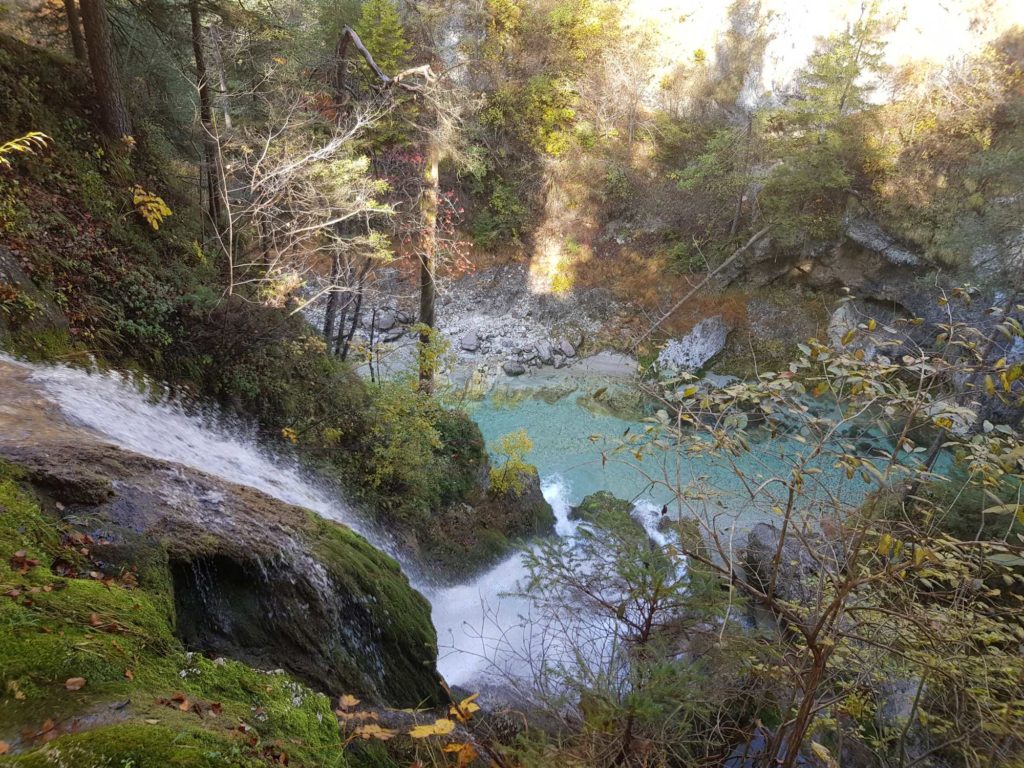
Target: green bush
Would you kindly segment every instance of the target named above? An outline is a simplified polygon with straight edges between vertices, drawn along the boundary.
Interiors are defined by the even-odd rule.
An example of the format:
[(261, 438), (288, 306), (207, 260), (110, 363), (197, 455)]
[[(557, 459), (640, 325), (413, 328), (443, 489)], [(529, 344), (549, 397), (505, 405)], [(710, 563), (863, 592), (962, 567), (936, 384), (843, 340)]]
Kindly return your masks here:
[(518, 241), (528, 223), (529, 209), (514, 185), (497, 176), (488, 175), (480, 186), (484, 189), (476, 193), (486, 195), (486, 205), (473, 217), (471, 228), (475, 245), (488, 250), (503, 241)]

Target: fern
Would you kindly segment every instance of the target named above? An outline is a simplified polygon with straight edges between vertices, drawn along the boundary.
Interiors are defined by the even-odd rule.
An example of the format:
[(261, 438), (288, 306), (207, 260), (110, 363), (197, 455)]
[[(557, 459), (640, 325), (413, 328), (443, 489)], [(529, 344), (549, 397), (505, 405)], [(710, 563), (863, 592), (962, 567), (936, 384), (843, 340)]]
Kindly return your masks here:
[(17, 154), (32, 154), (46, 148), (52, 140), (48, 135), (37, 131), (33, 131), (0, 145), (0, 167), (12, 167), (10, 156)]

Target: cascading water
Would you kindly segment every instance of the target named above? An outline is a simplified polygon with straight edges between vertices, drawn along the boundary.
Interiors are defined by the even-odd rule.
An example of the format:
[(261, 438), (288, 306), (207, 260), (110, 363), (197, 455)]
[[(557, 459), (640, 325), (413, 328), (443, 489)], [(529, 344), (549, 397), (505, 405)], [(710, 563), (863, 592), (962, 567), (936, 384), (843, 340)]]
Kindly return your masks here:
[[(322, 516), (344, 523), (387, 552), (398, 555), (385, 536), (336, 497), (304, 478), (295, 461), (261, 450), (252, 434), (239, 427), (229, 428), (209, 414), (193, 413), (169, 397), (154, 397), (149, 386), (140, 387), (127, 376), (115, 372), (100, 373), (64, 366), (29, 365), (0, 355), (2, 362), (31, 368), (30, 380), (63, 411), (67, 419), (101, 434), (120, 447), (142, 455), (183, 464), (234, 483), (252, 487), (285, 502), (313, 510)], [(521, 554), (514, 554), (469, 584), (439, 589), (417, 578), (414, 564), (402, 563), (414, 585), (431, 601), (441, 649), (440, 670), (452, 684), (470, 684), (495, 662), (514, 675), (519, 654), (528, 646), (528, 629), (522, 620), (531, 610), (528, 600), (506, 596), (526, 574)], [(553, 477), (544, 483), (544, 493), (557, 515), (557, 534), (571, 537), (577, 525), (569, 519), (570, 489), (565, 482)]]
[[(537, 615), (530, 598), (510, 592), (525, 584), (529, 573), (522, 553), (516, 553), (472, 582), (436, 591), (431, 595), (433, 621), (437, 629), (441, 651), (439, 666), (449, 683), (464, 686), (494, 678), (500, 683), (529, 678), (537, 672), (536, 663), (542, 657), (548, 665), (560, 662), (575, 663), (575, 652), (589, 641), (577, 632), (568, 638), (565, 633), (572, 623)], [(542, 483), (542, 490), (556, 517), (555, 533), (571, 543), (578, 532), (580, 522), (570, 519), (573, 494), (568, 480), (556, 475)], [(647, 501), (635, 504), (633, 517), (657, 545), (665, 545), (668, 539), (658, 528), (661, 508)], [(606, 641), (614, 636), (615, 630), (608, 622), (591, 617), (587, 622), (590, 643)]]
[(99, 373), (66, 366), (29, 365), (0, 355), (0, 360), (32, 368), (31, 381), (38, 385), (49, 399), (60, 407), (69, 421), (82, 425), (104, 436), (120, 447), (139, 454), (188, 466), (230, 482), (254, 488), (287, 503), (307, 508), (325, 517), (347, 525), (390, 554), (394, 549), (385, 537), (335, 496), (304, 479), (296, 461), (260, 450), (255, 437), (240, 425), (228, 427), (208, 413), (190, 412), (180, 403), (167, 396), (154, 396), (148, 382), (138, 386), (126, 375), (114, 372)]
[[(304, 476), (295, 460), (261, 450), (253, 434), (240, 427), (231, 428), (209, 413), (193, 412), (168, 396), (154, 397), (150, 386), (138, 387), (129, 377), (115, 373), (98, 373), (62, 366), (28, 365), (0, 356), (0, 360), (29, 368), (31, 381), (74, 422), (101, 434), (120, 447), (158, 459), (180, 463), (237, 484), (249, 486), (288, 503), (301, 506), (349, 526), (378, 547), (403, 560), (384, 532), (360, 517), (333, 493)], [(557, 635), (567, 627), (534, 622), (531, 600), (513, 594), (528, 572), (521, 553), (517, 552), (468, 584), (440, 588), (421, 578), (415, 563), (402, 562), (412, 582), (431, 602), (441, 650), (439, 668), (451, 684), (480, 685), (489, 671), (507, 679), (530, 674), (539, 643), (548, 658), (571, 646)], [(634, 516), (658, 545), (667, 543), (657, 526), (664, 499), (652, 494), (651, 485), (631, 466), (603, 460), (602, 448), (592, 439), (595, 433), (614, 441), (630, 429), (644, 429), (642, 424), (589, 413), (569, 397), (553, 404), (531, 400), (509, 409), (486, 404), (474, 413), (487, 441), (524, 426), (537, 443), (530, 457), (542, 472), (544, 495), (556, 513), (556, 533), (572, 542), (578, 527), (569, 517), (571, 505), (596, 490), (609, 489), (623, 497), (637, 499)], [(689, 459), (680, 482), (697, 481), (721, 491), (737, 483), (729, 468), (713, 461)], [(782, 471), (779, 455), (794, 447), (779, 445), (764, 453), (748, 468), (752, 477)], [(735, 521), (764, 518), (749, 500), (743, 505), (729, 503)], [(819, 476), (825, 486), (836, 470), (825, 466)]]

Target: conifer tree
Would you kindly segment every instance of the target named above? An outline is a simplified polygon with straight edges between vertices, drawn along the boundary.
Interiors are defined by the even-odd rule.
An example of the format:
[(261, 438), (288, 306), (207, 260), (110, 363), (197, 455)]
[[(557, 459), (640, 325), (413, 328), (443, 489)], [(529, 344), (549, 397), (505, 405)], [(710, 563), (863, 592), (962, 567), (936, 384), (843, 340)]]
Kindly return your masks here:
[(796, 97), (771, 119), (780, 138), (776, 143), (777, 156), (781, 161), (767, 182), (763, 198), (764, 209), (775, 225), (775, 238), (785, 246), (799, 246), (833, 237), (838, 233), (847, 196), (858, 172), (857, 159), (861, 154), (862, 133), (859, 129), (858, 118), (871, 108), (870, 98), (875, 78), (883, 68), (885, 21), (879, 16), (877, 2), (864, 8), (858, 21), (841, 33), (831, 36), (811, 58), (797, 80)]
[(354, 29), (372, 55), (379, 67), (385, 72), (393, 74), (401, 71), (407, 67), (411, 45), (407, 38), (395, 3), (391, 0), (368, 0), (363, 6), (359, 21)]

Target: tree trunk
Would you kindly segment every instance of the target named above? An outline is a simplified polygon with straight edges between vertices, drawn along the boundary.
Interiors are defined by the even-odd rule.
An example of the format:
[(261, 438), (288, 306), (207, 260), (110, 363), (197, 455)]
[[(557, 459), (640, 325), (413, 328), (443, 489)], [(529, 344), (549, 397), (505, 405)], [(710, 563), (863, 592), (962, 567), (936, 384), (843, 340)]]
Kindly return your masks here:
[(227, 76), (221, 51), (222, 31), (218, 28), (210, 31), (210, 48), (213, 59), (213, 65), (217, 73), (218, 81), (218, 102), (222, 110), (225, 129), (231, 130), (232, 124), (229, 107)]
[(208, 198), (208, 211), (211, 222), (215, 229), (220, 227), (222, 209), (220, 181), (216, 158), (217, 154), (212, 113), (212, 108), (203, 41), (203, 37), (198, 0), (189, 0), (189, 7), (191, 26), (191, 37), (196, 69), (196, 82), (198, 89), (200, 109), (200, 117), (203, 133), (202, 137), (207, 178)]
[(811, 647), (812, 664), (803, 682), (803, 696), (799, 710), (790, 727), (781, 731), (786, 737), (784, 754), (776, 761), (780, 768), (793, 768), (796, 764), (802, 744), (811, 723), (818, 689), (824, 676), (829, 654), (827, 649)]
[(64, 4), (67, 20), (69, 33), (75, 58), (79, 61), (85, 62), (88, 57), (76, 0), (64, 0)]
[(362, 305), (365, 294), (366, 277), (372, 265), (372, 260), (367, 257), (359, 273), (356, 283), (356, 287), (357, 293), (350, 326), (349, 330), (344, 340), (344, 344), (341, 349), (340, 356), (343, 361), (347, 359), (347, 355), (351, 347), (351, 343), (360, 322)]
[(739, 229), (739, 225), (742, 217), (743, 203), (747, 188), (747, 177), (750, 161), (751, 147), (753, 132), (753, 117), (751, 114), (748, 119), (745, 141), (743, 159), (741, 167), (742, 179), (742, 183), (737, 195), (733, 218), (730, 229), (730, 236), (735, 237)]
[(422, 232), (419, 251), (420, 269), (420, 323), (423, 327), (420, 336), (420, 351), (419, 370), (420, 388), (427, 392), (432, 391), (436, 363), (432, 358), (430, 347), (431, 333), (436, 321), (436, 290), (435, 277), (437, 238), (437, 220), (439, 204), (439, 174), (440, 148), (432, 138), (428, 147), (425, 177), (425, 187), (421, 198)]
[(332, 350), (335, 334), (335, 327), (336, 323), (339, 298), (339, 293), (337, 289), (337, 285), (340, 274), (340, 258), (336, 255), (332, 263), (330, 278), (331, 287), (325, 311), (325, 316), (323, 330), (323, 335), (329, 352)]
[(81, 0), (81, 14), (87, 45), (89, 63), (104, 128), (109, 137), (116, 139), (132, 135), (132, 125), (114, 58), (111, 31), (105, 0)]

